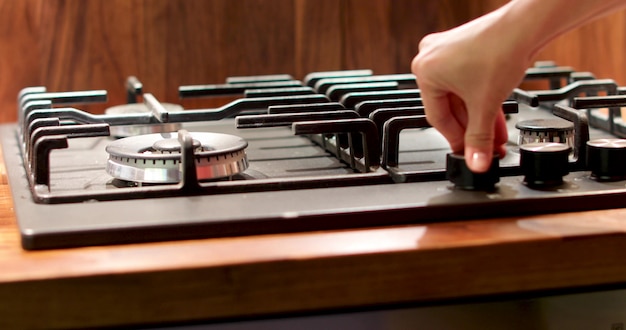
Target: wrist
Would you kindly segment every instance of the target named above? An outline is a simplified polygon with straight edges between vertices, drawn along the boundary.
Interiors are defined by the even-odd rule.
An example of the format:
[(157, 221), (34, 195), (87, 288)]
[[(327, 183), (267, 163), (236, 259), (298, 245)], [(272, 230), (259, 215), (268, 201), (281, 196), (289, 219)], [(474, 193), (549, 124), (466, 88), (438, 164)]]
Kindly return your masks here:
[(527, 61), (532, 61), (536, 54), (555, 38), (588, 22), (601, 17), (613, 11), (626, 7), (626, 0), (606, 0), (602, 1), (592, 0), (513, 0), (497, 10), (497, 28), (510, 32), (510, 37), (517, 45), (516, 52), (527, 57)]

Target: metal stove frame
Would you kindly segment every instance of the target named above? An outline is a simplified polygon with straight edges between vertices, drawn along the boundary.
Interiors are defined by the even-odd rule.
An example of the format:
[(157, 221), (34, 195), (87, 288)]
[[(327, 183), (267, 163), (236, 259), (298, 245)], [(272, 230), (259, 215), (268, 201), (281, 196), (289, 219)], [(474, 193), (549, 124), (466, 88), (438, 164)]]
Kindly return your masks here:
[[(624, 128), (617, 121), (620, 106), (626, 106), (625, 91), (612, 81), (581, 78), (557, 89), (557, 80), (573, 76), (572, 70), (560, 68), (542, 69), (530, 69), (527, 78), (551, 78), (555, 90), (529, 93), (521, 90), (513, 92), (517, 99), (532, 104), (570, 100), (570, 105), (554, 104), (554, 114), (575, 124), (575, 155), (570, 163), (570, 173), (562, 186), (540, 190), (525, 186), (514, 157), (503, 163), (500, 183), (494, 191), (466, 191), (454, 188), (445, 179), (445, 168), (418, 171), (405, 168), (400, 160), (400, 133), (407, 129), (423, 129), (429, 127), (419, 107), (397, 110), (393, 114), (373, 111), (368, 107), (376, 100), (363, 100), (355, 111), (367, 114), (368, 118), (334, 118), (332, 126), (323, 114), (314, 122), (286, 110), (280, 114), (240, 116), (236, 119), (223, 119), (250, 108), (283, 108), (295, 100), (306, 100), (304, 107), (319, 107), (317, 96), (267, 96), (256, 90), (251, 100), (242, 99), (219, 109), (190, 111), (183, 114), (167, 113), (150, 94), (143, 94), (151, 113), (135, 117), (146, 123), (180, 122), (221, 119), (220, 124), (259, 127), (291, 125), (294, 133), (307, 135), (323, 149), (348, 163), (355, 172), (349, 175), (294, 178), (271, 178), (237, 181), (197, 182), (190, 135), (183, 130), (178, 133), (182, 149), (182, 181), (176, 185), (142, 187), (98, 192), (89, 196), (57, 193), (49, 186), (49, 157), (52, 150), (68, 147), (68, 139), (108, 136), (108, 126), (128, 124), (129, 118), (110, 118), (88, 114), (72, 108), (51, 109), (51, 102), (40, 99), (22, 102), (20, 123), (0, 125), (0, 137), (24, 249), (44, 249), (77, 246), (246, 235), (422, 223), (446, 220), (585, 210), (626, 206), (626, 187), (623, 182), (595, 182), (584, 169), (585, 145), (590, 136), (626, 136)], [(181, 95), (204, 95), (221, 88), (241, 91), (253, 85), (280, 83), (246, 80), (240, 86), (182, 87)], [(331, 96), (342, 92), (325, 85), (323, 77), (312, 75), (306, 82), (326, 89)], [(592, 108), (611, 106), (608, 118), (598, 118)], [(60, 110), (64, 117), (48, 121), (37, 116)], [(518, 112), (517, 102), (503, 104), (504, 110), (512, 115)], [(89, 124), (72, 126), (61, 125), (68, 118)], [(520, 105), (520, 116), (529, 111), (525, 105)], [(328, 112), (340, 110), (332, 101)], [(137, 90), (137, 82), (130, 79), (128, 85)], [(97, 92), (92, 98), (101, 100), (103, 93)], [(46, 93), (40, 87), (29, 92)], [(581, 91), (592, 97), (579, 98)], [(68, 94), (45, 96), (64, 98)], [(593, 96), (604, 91), (608, 96)], [(542, 115), (552, 116), (547, 110)]]

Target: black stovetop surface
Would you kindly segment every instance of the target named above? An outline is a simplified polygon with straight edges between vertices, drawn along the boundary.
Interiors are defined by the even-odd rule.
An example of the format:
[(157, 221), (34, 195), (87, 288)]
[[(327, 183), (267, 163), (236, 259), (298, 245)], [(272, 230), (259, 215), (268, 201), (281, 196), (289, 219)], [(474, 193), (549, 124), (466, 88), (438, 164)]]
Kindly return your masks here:
[[(383, 167), (369, 173), (358, 173), (304, 136), (295, 136), (289, 128), (281, 127), (250, 129), (236, 129), (233, 118), (217, 121), (185, 124), (183, 128), (195, 132), (217, 132), (239, 135), (248, 141), (247, 153), (250, 166), (238, 180), (202, 183), (202, 191), (190, 193), (177, 185), (133, 187), (118, 187), (105, 170), (107, 155), (103, 147), (112, 140), (108, 137), (70, 139), (70, 148), (52, 151), (51, 159), (50, 187), (36, 193), (42, 200), (36, 202), (28, 183), (23, 165), (16, 124), (0, 125), (0, 137), (24, 249), (33, 249), (231, 236), (407, 224), (535, 213), (573, 211), (626, 206), (626, 181), (601, 182), (591, 179), (589, 171), (573, 171), (564, 178), (565, 184), (548, 189), (532, 189), (523, 183), (523, 177), (513, 171), (502, 177), (493, 191), (467, 191), (455, 188), (445, 178), (445, 156), (449, 151), (446, 141), (433, 129), (425, 128), (406, 130), (401, 136), (399, 165), (395, 168), (411, 172), (436, 173), (423, 179), (395, 182)], [(507, 157), (501, 160), (501, 168), (515, 168), (519, 162), (516, 122), (529, 118), (551, 118), (550, 110), (520, 106), (519, 113), (509, 115), (510, 140)], [(139, 192), (127, 198), (124, 193), (117, 197), (97, 198), (100, 193), (134, 190)], [(86, 197), (66, 202), (64, 196), (96, 194), (94, 198)], [(608, 137), (607, 132), (591, 129), (591, 138)], [(313, 186), (305, 182), (318, 180)], [(159, 190), (168, 191), (160, 197)]]

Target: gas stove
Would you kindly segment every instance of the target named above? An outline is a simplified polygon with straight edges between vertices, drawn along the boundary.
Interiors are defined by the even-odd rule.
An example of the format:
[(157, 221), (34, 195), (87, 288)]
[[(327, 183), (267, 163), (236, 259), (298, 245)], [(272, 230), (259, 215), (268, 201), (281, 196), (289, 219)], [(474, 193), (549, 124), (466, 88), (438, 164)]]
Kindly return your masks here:
[(573, 211), (626, 206), (626, 127), (621, 117), (621, 107), (626, 105), (626, 90), (609, 79), (597, 79), (591, 74), (543, 63), (527, 70), (526, 80), (543, 79), (550, 85), (544, 90), (515, 89), (503, 106), (510, 135), (505, 158), (495, 160), (486, 174), (473, 174), (465, 168), (462, 156), (451, 154), (446, 140), (427, 123), (414, 75), (408, 74), (378, 75), (369, 70), (315, 72), (299, 80), (284, 74), (229, 78), (222, 84), (179, 86), (180, 98), (206, 98), (229, 95), (235, 100), (215, 109), (186, 109), (179, 105), (159, 102), (134, 76), (127, 79), (128, 104), (113, 105), (103, 114), (93, 114), (79, 109), (83, 105), (107, 100), (107, 91), (48, 92), (44, 87), (25, 87), (18, 96), (18, 123), (0, 125), (0, 137), (24, 249), (43, 249), (82, 246), (382, 226), (537, 213)]

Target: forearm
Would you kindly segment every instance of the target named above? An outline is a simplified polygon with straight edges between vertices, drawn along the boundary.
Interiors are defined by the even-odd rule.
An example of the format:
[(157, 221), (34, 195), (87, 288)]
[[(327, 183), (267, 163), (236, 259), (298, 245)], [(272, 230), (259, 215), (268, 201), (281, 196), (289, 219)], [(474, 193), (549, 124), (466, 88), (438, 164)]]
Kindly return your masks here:
[(524, 52), (530, 59), (553, 39), (573, 29), (617, 10), (626, 7), (626, 0), (513, 0), (493, 13), (498, 21), (496, 25), (500, 28), (504, 28), (511, 31), (511, 36), (520, 47), (525, 47)]
[(412, 69), (422, 90), (422, 97), (429, 122), (445, 136), (454, 152), (463, 152), (471, 171), (485, 172), (491, 163), (494, 152), (502, 156), (506, 152), (507, 132), (505, 120), (500, 105), (523, 79), (526, 71), (538, 51), (555, 38), (583, 24), (626, 6), (626, 0), (513, 0), (493, 12), (453, 29), (425, 36), (420, 43), (420, 51), (413, 61)]

